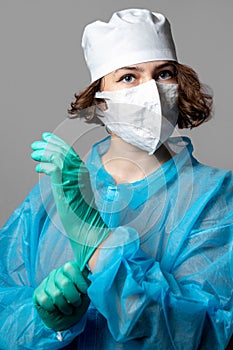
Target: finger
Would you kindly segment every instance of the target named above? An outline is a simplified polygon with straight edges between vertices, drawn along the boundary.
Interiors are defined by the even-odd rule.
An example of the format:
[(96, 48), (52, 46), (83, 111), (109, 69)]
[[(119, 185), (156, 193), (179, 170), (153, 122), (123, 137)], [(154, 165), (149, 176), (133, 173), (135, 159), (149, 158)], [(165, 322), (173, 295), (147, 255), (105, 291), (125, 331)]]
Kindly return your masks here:
[(65, 165), (69, 167), (73, 167), (81, 161), (77, 154), (72, 151), (66, 152), (68, 151), (61, 148), (56, 145), (50, 144), (46, 144), (46, 147), (42, 146), (40, 142), (37, 144), (32, 145), (34, 150), (31, 155), (31, 158), (36, 161), (40, 161), (55, 164), (58, 168), (62, 169)]
[(36, 141), (31, 144), (31, 148), (36, 151), (39, 150), (44, 150), (53, 152), (57, 152), (57, 154), (61, 154), (62, 155), (62, 159), (65, 159), (68, 155), (68, 157), (71, 161), (73, 157), (77, 162), (78, 159), (81, 163), (81, 160), (79, 156), (76, 152), (71, 146), (61, 139), (55, 135), (47, 132), (42, 134), (42, 139), (45, 141)]
[(40, 140), (36, 141), (35, 140), (32, 144), (31, 142), (31, 147), (33, 150), (37, 150), (41, 149), (41, 150), (46, 148), (47, 144), (48, 143)]
[(58, 169), (62, 170), (65, 166), (65, 165), (69, 167), (67, 168), (74, 166), (69, 158), (67, 162), (66, 155), (67, 154), (63, 154), (60, 152), (52, 151), (45, 149), (47, 150), (37, 150), (33, 152), (32, 151), (31, 158), (36, 161), (54, 164)]
[(35, 150), (35, 151), (31, 153), (31, 158), (35, 160), (35, 161), (39, 161), (52, 162), (53, 153), (48, 152), (45, 150)]
[(62, 291), (63, 295), (67, 302), (71, 304), (75, 307), (76, 307), (80, 306), (81, 302), (81, 296), (79, 292), (75, 286), (72, 280), (71, 280), (66, 276), (63, 274), (59, 275), (57, 274), (55, 283), (56, 283), (57, 288)]
[(37, 161), (41, 161), (48, 162), (61, 165), (64, 161), (64, 156), (61, 152), (53, 150), (50, 150), (46, 148), (45, 150), (35, 150), (35, 151), (31, 153), (31, 157), (35, 160)]
[(74, 262), (68, 262), (63, 266), (64, 274), (65, 275), (71, 280), (72, 280), (76, 288), (82, 293), (87, 293), (88, 285), (89, 287), (89, 282), (85, 275), (85, 278), (84, 276), (80, 270), (76, 261), (72, 261)]
[(55, 305), (54, 305), (52, 300), (46, 292), (45, 294), (45, 289), (44, 289), (46, 285), (46, 281), (44, 280), (37, 288), (34, 293), (33, 296), (33, 301), (36, 307), (41, 307), (45, 310), (49, 312), (54, 312), (56, 309)]
[(70, 145), (60, 138), (54, 134), (46, 132), (42, 134), (42, 139), (47, 142), (54, 145), (54, 146), (58, 146), (67, 152), (68, 152), (71, 147)]
[(36, 172), (41, 173), (43, 173), (50, 176), (55, 174), (59, 170), (58, 167), (52, 164), (48, 163), (39, 163), (41, 164), (37, 164), (36, 169), (35, 167)]
[(46, 132), (42, 134), (42, 139), (48, 143), (56, 147), (56, 146), (63, 150), (63, 154), (66, 155), (68, 153), (75, 157), (79, 157), (80, 158), (76, 151), (75, 151), (73, 147), (57, 136), (51, 133)]
[(49, 276), (44, 290), (45, 292), (50, 298), (53, 302), (53, 303), (60, 312), (67, 316), (72, 314), (73, 310), (72, 304), (71, 306), (64, 297), (64, 296), (61, 290), (57, 287), (55, 282), (57, 271), (58, 270), (54, 270)]
[(58, 288), (56, 290), (55, 287), (52, 294), (51, 292), (51, 297), (53, 300), (53, 302), (57, 309), (63, 314), (67, 316), (71, 315), (73, 311), (73, 308), (71, 304), (67, 302), (67, 301), (61, 292)]
[(52, 143), (48, 142), (40, 141), (36, 141), (31, 144), (31, 148), (35, 151), (41, 151), (42, 156), (44, 151), (45, 155), (46, 154), (52, 153), (50, 154), (56, 153), (54, 154), (61, 155), (64, 159), (69, 151), (69, 150)]
[(44, 132), (42, 135), (42, 140), (45, 140), (43, 141), (35, 141), (31, 144), (31, 148), (34, 150), (41, 149), (46, 149), (44, 148), (49, 147), (48, 145), (55, 147), (57, 147), (55, 149), (53, 148), (51, 149), (57, 150), (57, 151), (62, 149), (64, 154), (68, 154), (66, 153), (71, 152), (76, 155), (78, 155), (77, 154), (71, 146), (63, 140), (57, 136), (53, 134), (48, 132)]

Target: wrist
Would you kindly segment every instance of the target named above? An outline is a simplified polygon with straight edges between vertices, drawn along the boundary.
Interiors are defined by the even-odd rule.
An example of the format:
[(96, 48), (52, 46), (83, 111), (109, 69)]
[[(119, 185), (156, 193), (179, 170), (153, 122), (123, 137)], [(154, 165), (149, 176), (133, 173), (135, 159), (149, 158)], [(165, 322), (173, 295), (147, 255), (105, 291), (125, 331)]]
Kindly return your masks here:
[(88, 261), (88, 265), (91, 271), (92, 272), (93, 272), (97, 262), (98, 258), (99, 255), (102, 248), (109, 237), (110, 237), (111, 233), (110, 231), (110, 235), (96, 248), (94, 252), (91, 256)]

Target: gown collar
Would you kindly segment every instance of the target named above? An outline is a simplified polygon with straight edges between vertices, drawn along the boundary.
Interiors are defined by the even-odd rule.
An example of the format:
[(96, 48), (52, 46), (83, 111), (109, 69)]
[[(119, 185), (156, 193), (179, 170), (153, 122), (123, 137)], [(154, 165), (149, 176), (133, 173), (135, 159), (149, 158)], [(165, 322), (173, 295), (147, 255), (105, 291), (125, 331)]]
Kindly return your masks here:
[(92, 185), (94, 193), (98, 192), (103, 194), (105, 201), (106, 199), (106, 195), (111, 193), (112, 199), (116, 199), (116, 192), (124, 192), (125, 196), (130, 190), (131, 196), (130, 205), (132, 208), (136, 208), (155, 193), (160, 190), (165, 186), (168, 186), (169, 182), (173, 181), (174, 182), (183, 167), (189, 164), (192, 165), (197, 161), (192, 157), (193, 147), (191, 141), (188, 137), (170, 137), (168, 141), (167, 140), (169, 146), (175, 154), (174, 156), (153, 172), (143, 179), (132, 183), (122, 183), (116, 185), (114, 179), (105, 169), (102, 162), (101, 157), (106, 153), (110, 146), (110, 136), (107, 137), (93, 145), (92, 149), (86, 164), (89, 171)]

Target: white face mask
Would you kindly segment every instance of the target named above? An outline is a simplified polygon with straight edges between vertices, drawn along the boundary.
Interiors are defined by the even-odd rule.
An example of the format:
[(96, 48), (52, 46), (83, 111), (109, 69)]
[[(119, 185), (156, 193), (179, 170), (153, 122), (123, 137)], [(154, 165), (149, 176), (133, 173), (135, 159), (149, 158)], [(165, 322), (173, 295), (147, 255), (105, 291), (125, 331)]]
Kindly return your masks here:
[(151, 155), (161, 144), (167, 140), (174, 130), (179, 114), (177, 106), (178, 94), (178, 84), (155, 83), (154, 79), (135, 87), (127, 88), (121, 90), (97, 92), (95, 95), (96, 98), (100, 98), (105, 100), (107, 107), (102, 108), (101, 104), (97, 106), (97, 115), (109, 130), (127, 142), (147, 152)]

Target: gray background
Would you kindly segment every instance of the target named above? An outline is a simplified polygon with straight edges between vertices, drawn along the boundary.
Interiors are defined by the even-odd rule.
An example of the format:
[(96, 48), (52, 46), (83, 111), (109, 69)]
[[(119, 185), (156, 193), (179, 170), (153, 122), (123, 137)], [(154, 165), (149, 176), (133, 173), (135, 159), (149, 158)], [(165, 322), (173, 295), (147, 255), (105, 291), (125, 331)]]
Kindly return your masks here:
[(0, 0), (0, 112), (1, 124), (0, 135), (1, 163), (0, 202), (0, 224), (3, 224), (10, 214), (25, 197), (30, 189), (38, 180), (38, 176), (34, 171), (35, 164), (30, 157), (30, 143), (40, 137), (42, 131), (55, 131), (67, 115), (66, 111), (73, 98), (74, 92), (78, 92), (89, 84), (89, 75), (85, 65), (80, 44), (83, 27), (88, 23), (97, 19), (108, 20), (114, 11), (125, 8), (136, 7), (146, 8), (166, 14), (172, 24), (173, 34), (176, 43), (179, 61), (192, 66), (198, 73), (201, 80), (206, 83), (213, 89), (215, 100), (215, 115), (212, 121), (190, 132), (195, 148), (195, 155), (200, 161), (213, 166), (233, 170), (232, 149), (233, 144), (232, 135), (233, 118), (232, 113), (232, 81), (233, 75), (232, 62), (233, 4), (232, 0), (175, 0), (139, 1), (121, 0), (115, 1), (101, 0), (97, 1), (59, 0)]

